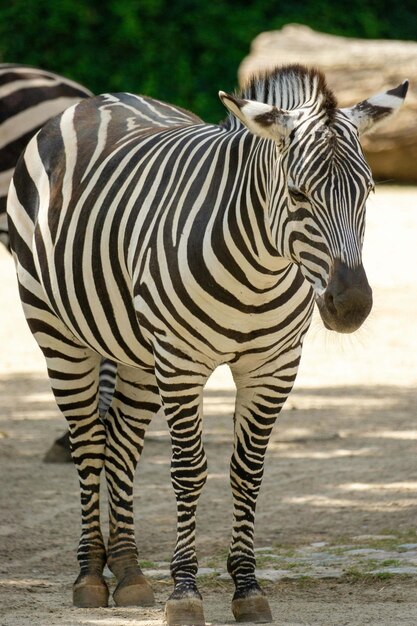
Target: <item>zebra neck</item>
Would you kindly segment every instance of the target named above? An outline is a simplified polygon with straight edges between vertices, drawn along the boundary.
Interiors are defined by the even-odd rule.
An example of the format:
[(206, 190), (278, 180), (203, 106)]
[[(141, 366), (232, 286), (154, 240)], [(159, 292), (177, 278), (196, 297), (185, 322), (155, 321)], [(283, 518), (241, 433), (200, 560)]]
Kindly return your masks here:
[(278, 249), (277, 240), (271, 229), (271, 219), (285, 207), (284, 203), (275, 204), (274, 213), (271, 212), (271, 204), (276, 198), (274, 176), (270, 174), (276, 170), (278, 156), (275, 143), (269, 140), (255, 137), (246, 130), (243, 134), (242, 141), (248, 141), (249, 137), (252, 143), (243, 150), (244, 154), (242, 162), (237, 168), (241, 175), (237, 179), (235, 194), (228, 205), (227, 215), (223, 217), (223, 224), (227, 224), (232, 242), (236, 242), (236, 254), (243, 253), (244, 257), (249, 260), (252, 265), (269, 277), (267, 282), (273, 283), (275, 277), (288, 267), (289, 262)]
[[(267, 238), (264, 251), (265, 259), (270, 257), (272, 266), (279, 271), (288, 264), (288, 251), (281, 246), (282, 240), (281, 232), (287, 220), (288, 215), (285, 186), (285, 177), (281, 163), (281, 156), (274, 141), (259, 138), (260, 147), (257, 167), (258, 177), (258, 189), (263, 189), (263, 232)], [(259, 182), (263, 181), (262, 188)]]

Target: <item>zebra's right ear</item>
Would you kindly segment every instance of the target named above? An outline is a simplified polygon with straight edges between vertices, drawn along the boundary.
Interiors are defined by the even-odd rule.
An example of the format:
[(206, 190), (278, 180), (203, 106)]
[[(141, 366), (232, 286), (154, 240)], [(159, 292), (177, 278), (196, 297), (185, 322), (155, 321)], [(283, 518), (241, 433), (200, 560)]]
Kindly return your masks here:
[(278, 109), (276, 106), (267, 104), (253, 100), (248, 100), (220, 91), (219, 96), (221, 100), (228, 110), (234, 115), (253, 133), (258, 136), (279, 141), (288, 135), (294, 127), (296, 118), (294, 113)]

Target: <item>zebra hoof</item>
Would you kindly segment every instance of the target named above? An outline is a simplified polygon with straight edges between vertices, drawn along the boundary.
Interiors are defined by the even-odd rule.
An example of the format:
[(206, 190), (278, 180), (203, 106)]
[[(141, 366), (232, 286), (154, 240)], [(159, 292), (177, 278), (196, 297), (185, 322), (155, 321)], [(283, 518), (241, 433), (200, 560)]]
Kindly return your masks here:
[(232, 612), (237, 622), (272, 623), (272, 614), (266, 596), (260, 594), (258, 595), (251, 595), (241, 598), (233, 599), (232, 604)]
[(73, 593), (73, 602), (74, 606), (82, 608), (92, 608), (107, 607), (109, 594), (107, 585), (102, 577), (97, 575), (88, 575), (88, 574), (74, 582)]
[(155, 602), (154, 594), (152, 589), (144, 576), (135, 574), (137, 575), (127, 575), (120, 580), (113, 594), (113, 598), (117, 606), (125, 607), (130, 606), (153, 606)]
[(168, 599), (165, 606), (165, 618), (168, 626), (205, 626), (205, 621), (203, 609), (203, 603), (201, 599), (196, 597), (185, 597), (178, 599)]

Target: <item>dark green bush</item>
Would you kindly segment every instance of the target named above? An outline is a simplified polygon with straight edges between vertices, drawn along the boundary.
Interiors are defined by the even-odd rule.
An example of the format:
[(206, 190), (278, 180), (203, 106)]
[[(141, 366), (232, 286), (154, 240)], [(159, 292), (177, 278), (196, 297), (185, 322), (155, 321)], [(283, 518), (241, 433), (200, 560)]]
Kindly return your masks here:
[(52, 70), (77, 80), (98, 93), (106, 91), (130, 91), (149, 95), (184, 106), (210, 121), (217, 121), (225, 115), (216, 95), (219, 89), (231, 90), (237, 85), (236, 73), (240, 62), (248, 53), (251, 40), (262, 31), (278, 29), (288, 22), (304, 23), (317, 30), (342, 35), (370, 38), (412, 39), (416, 37), (417, 27), (415, 0), (404, 0), (400, 3), (389, 3), (385, 0), (355, 0), (336, 2), (329, 0), (278, 2), (263, 0), (249, 0), (245, 3), (232, 0), (204, 2), (199, 0), (39, 0), (11, 0), (0, 5), (0, 61), (28, 64)]

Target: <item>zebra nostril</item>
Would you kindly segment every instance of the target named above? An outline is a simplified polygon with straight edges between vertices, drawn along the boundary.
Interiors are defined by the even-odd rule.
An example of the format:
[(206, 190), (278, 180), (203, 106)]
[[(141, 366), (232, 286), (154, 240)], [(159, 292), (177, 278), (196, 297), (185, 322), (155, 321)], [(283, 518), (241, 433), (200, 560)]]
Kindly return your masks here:
[(336, 308), (333, 294), (328, 290), (327, 289), (324, 295), (325, 304), (329, 312), (334, 316), (337, 312), (337, 308)]

